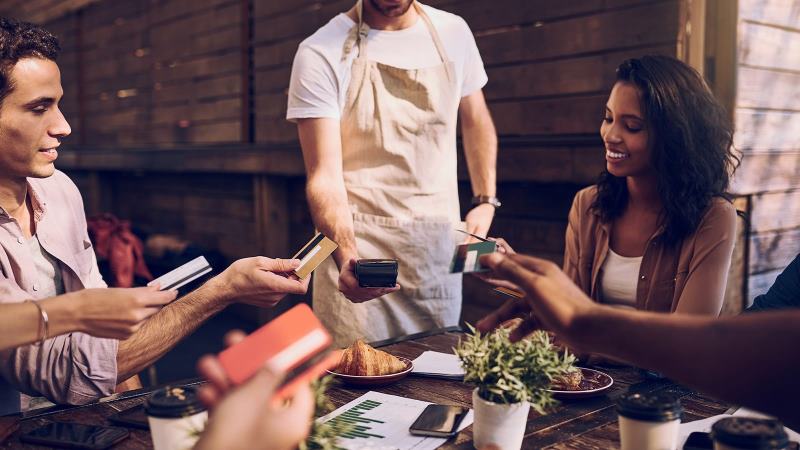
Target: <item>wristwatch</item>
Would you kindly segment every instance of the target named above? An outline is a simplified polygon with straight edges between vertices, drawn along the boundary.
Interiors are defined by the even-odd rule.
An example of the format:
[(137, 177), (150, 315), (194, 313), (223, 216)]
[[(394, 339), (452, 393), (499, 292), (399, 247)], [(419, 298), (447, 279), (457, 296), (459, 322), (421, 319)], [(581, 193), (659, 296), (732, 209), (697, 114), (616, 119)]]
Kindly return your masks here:
[(480, 195), (477, 196), (473, 196), (471, 202), (471, 206), (477, 206), (484, 203), (487, 203), (495, 207), (495, 210), (501, 206), (501, 203), (497, 197), (492, 196)]

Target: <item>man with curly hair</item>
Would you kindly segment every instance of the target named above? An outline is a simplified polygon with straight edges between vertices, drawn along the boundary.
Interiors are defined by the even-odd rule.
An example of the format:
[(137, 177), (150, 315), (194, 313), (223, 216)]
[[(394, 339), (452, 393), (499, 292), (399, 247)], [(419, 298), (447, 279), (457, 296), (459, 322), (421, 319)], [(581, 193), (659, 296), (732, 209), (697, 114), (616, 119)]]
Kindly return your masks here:
[[(88, 235), (82, 200), (79, 191), (69, 178), (54, 167), (61, 141), (72, 132), (58, 106), (63, 94), (58, 65), (59, 44), (56, 37), (37, 25), (0, 18), (0, 302), (11, 303), (42, 299), (87, 288), (105, 287)], [(28, 398), (20, 395), (43, 396), (57, 403), (82, 404), (113, 393), (117, 384), (133, 376), (153, 362), (210, 317), (234, 302), (250, 303), (259, 306), (273, 306), (287, 293), (305, 293), (306, 283), (276, 273), (286, 273), (297, 267), (299, 261), (255, 257), (239, 260), (195, 291), (159, 310), (130, 337), (121, 341), (75, 332), (47, 339), (47, 303), (36, 302), (41, 311), (44, 334), (41, 343), (0, 352), (0, 416), (28, 407)]]

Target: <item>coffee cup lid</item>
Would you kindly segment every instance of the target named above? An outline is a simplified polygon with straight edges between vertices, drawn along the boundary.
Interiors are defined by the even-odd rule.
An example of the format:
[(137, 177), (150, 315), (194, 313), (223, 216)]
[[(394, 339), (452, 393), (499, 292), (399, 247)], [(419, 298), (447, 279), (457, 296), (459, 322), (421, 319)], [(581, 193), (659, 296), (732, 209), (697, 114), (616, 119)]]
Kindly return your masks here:
[(714, 441), (736, 448), (759, 450), (784, 449), (789, 443), (788, 436), (779, 420), (744, 417), (728, 417), (713, 423), (711, 435)]
[(680, 419), (682, 413), (682, 409), (679, 398), (665, 393), (633, 393), (629, 392), (622, 395), (617, 402), (617, 411), (619, 415), (632, 419), (645, 421), (664, 422)]
[(205, 406), (201, 402), (198, 397), (196, 388), (192, 386), (180, 386), (176, 387), (168, 386), (152, 393), (145, 402), (145, 410), (148, 416), (167, 418), (178, 418), (191, 416), (206, 410)]

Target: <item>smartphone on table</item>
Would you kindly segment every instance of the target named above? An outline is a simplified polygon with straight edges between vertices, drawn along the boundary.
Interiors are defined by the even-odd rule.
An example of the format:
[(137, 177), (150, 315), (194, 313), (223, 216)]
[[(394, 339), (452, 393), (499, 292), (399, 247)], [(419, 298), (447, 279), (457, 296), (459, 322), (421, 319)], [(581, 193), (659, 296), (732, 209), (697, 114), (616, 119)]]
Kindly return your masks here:
[(129, 436), (129, 431), (123, 428), (59, 422), (50, 422), (43, 426), (35, 429), (20, 436), (20, 440), (26, 443), (68, 448), (98, 450), (105, 449), (121, 441)]
[(447, 405), (432, 404), (427, 406), (413, 424), (409, 427), (409, 432), (414, 435), (449, 438), (455, 436), (458, 432), (461, 423), (468, 413), (469, 409), (464, 407)]
[(149, 430), (149, 426), (147, 416), (144, 409), (144, 405), (140, 404), (117, 413), (108, 417), (109, 421), (115, 424), (138, 429)]

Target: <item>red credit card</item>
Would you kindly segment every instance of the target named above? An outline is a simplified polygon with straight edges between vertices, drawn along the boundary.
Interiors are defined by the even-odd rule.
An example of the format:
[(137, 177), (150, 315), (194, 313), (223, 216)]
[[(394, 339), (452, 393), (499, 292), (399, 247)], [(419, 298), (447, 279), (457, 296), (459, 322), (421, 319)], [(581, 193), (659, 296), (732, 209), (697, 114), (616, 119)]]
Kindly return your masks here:
[(332, 340), (330, 335), (306, 304), (299, 304), (249, 335), (244, 340), (220, 353), (219, 359), (230, 380), (237, 385), (242, 383), (254, 375), (262, 367), (268, 366), (273, 370), (287, 373), (282, 385), (276, 395), (281, 398), (290, 397), (298, 387), (316, 378), (339, 362), (340, 352), (331, 352)]

